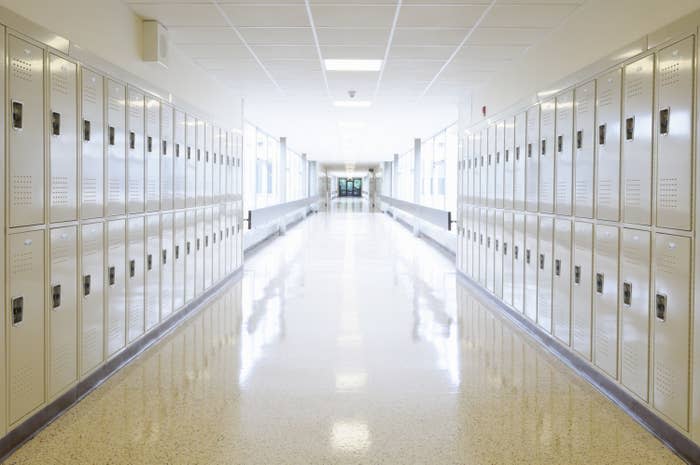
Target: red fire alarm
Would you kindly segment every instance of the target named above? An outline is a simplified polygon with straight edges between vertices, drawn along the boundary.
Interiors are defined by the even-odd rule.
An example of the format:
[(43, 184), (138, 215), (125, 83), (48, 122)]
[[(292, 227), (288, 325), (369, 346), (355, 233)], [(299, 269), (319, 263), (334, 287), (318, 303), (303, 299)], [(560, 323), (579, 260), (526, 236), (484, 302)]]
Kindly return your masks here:
[(481, 107), (482, 116), (486, 117), (484, 116), (486, 116), (486, 107), (485, 105)]

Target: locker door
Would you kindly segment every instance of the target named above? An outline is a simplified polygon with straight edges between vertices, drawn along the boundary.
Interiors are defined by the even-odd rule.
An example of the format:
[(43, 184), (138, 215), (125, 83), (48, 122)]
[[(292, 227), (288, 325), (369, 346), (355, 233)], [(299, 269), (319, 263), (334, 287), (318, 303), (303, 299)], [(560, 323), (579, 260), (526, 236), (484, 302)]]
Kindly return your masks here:
[(8, 309), (10, 314), (10, 322), (8, 342), (9, 425), (16, 424), (28, 414), (43, 404), (45, 397), (45, 362), (43, 346), (44, 336), (44, 232), (39, 230), (25, 233), (10, 234), (7, 236), (9, 257), (8, 263), (9, 273)]
[(195, 202), (196, 206), (203, 206), (205, 202), (205, 145), (209, 140), (210, 138), (205, 130), (205, 121), (197, 119), (196, 124), (196, 129), (195, 172)]
[(513, 305), (513, 261), (512, 257), (513, 243), (513, 214), (509, 212), (504, 212), (503, 225), (503, 242), (501, 250), (502, 250), (503, 270), (503, 301), (509, 305)]
[(40, 48), (11, 35), (8, 39), (9, 67), (8, 85), (9, 109), (12, 121), (8, 137), (9, 163), (9, 190), (10, 198), (9, 227), (39, 224), (44, 222), (44, 107), (44, 86), (43, 52)]
[(598, 225), (595, 231), (595, 254), (594, 287), (594, 314), (595, 328), (594, 363), (602, 370), (613, 378), (617, 379), (618, 341), (618, 274), (619, 234), (617, 226), (608, 226)]
[(214, 242), (213, 235), (213, 212), (211, 206), (201, 211), (204, 215), (204, 226), (203, 249), (203, 289), (207, 289), (212, 285), (213, 265), (213, 246)]
[(179, 209), (185, 207), (186, 203), (186, 148), (186, 136), (187, 130), (185, 113), (175, 110), (174, 115), (174, 158), (173, 194), (174, 208)]
[(125, 105), (126, 99), (126, 90), (124, 86), (108, 79), (104, 82), (107, 87), (106, 98), (106, 122), (107, 126), (105, 136), (107, 140), (107, 179), (106, 192), (107, 216), (121, 215), (126, 213), (126, 139), (125, 135), (126, 121)]
[(129, 344), (143, 334), (145, 329), (145, 272), (144, 261), (145, 249), (144, 244), (145, 232), (144, 217), (137, 217), (129, 218), (128, 223), (128, 248), (127, 255), (128, 259), (127, 270), (127, 314), (128, 322), (127, 337)]
[[(471, 216), (472, 220), (471, 263), (471, 276), (474, 281), (479, 281), (479, 229), (480, 211), (478, 207), (472, 207), (472, 214)], [(234, 268), (235, 270), (235, 263)]]
[(540, 217), (539, 222), (538, 254), (537, 299), (537, 324), (551, 334), (552, 332), (552, 285), (553, 281), (552, 270), (553, 242), (554, 220), (550, 217)]
[(572, 301), (572, 321), (573, 349), (589, 360), (591, 359), (591, 323), (592, 315), (591, 311), (592, 299), (592, 259), (593, 237), (593, 227), (591, 223), (576, 222), (574, 226), (573, 278)]
[(525, 229), (526, 229), (525, 244), (525, 281), (524, 314), (534, 322), (537, 318), (537, 295), (538, 291), (537, 287), (538, 281), (538, 217), (534, 215), (527, 215)]
[(198, 209), (196, 213), (195, 250), (195, 295), (199, 295), (204, 291), (205, 274), (205, 270), (204, 266), (205, 262), (205, 253), (204, 249), (205, 235), (205, 213), (204, 209)]
[(541, 103), (539, 148), (539, 155), (540, 159), (539, 164), (540, 175), (539, 198), (539, 207), (540, 211), (548, 213), (554, 213), (554, 168), (555, 128), (556, 106), (554, 98)]
[(223, 160), (223, 155), (221, 149), (221, 129), (214, 126), (213, 131), (212, 166), (212, 176), (213, 180), (212, 189), (212, 203), (218, 204), (217, 203), (221, 202), (221, 164)]
[(220, 218), (220, 212), (219, 205), (214, 205), (212, 208), (212, 262), (212, 283), (217, 283), (220, 279), (221, 274), (220, 265), (220, 259), (221, 245), (223, 241), (223, 233), (221, 229)]
[(182, 308), (185, 302), (185, 297), (187, 285), (186, 272), (186, 263), (187, 249), (186, 245), (188, 236), (186, 225), (186, 216), (185, 212), (180, 211), (174, 213), (174, 243), (173, 256), (174, 260), (173, 295), (173, 311), (177, 311)]
[(575, 89), (574, 114), (575, 125), (574, 136), (575, 169), (574, 198), (574, 214), (580, 217), (593, 218), (594, 186), (594, 145), (595, 139), (594, 135), (595, 115), (595, 96), (596, 90), (595, 81), (591, 81)]
[(466, 166), (465, 171), (465, 177), (464, 182), (466, 202), (471, 205), (473, 204), (473, 166), (472, 168), (473, 160), (473, 140), (471, 134), (465, 134), (465, 162)]
[(652, 126), (654, 67), (654, 56), (650, 55), (626, 66), (623, 73), (623, 112), (622, 131), (624, 131), (622, 147), (622, 186), (623, 222), (636, 224), (651, 225), (652, 148)]
[(161, 301), (160, 320), (163, 321), (173, 313), (173, 300), (174, 294), (173, 290), (174, 268), (174, 236), (173, 213), (163, 213), (161, 217), (161, 229), (160, 233), (161, 247), (160, 262), (161, 266), (160, 297)]
[(488, 277), (487, 262), (487, 249), (488, 227), (488, 213), (486, 209), (480, 209), (479, 214), (479, 281), (482, 286), (486, 287), (488, 282), (487, 275)]
[(188, 303), (194, 298), (195, 292), (195, 275), (196, 277), (195, 262), (196, 232), (196, 214), (194, 210), (188, 210), (186, 213), (186, 232), (185, 236), (186, 240), (185, 247), (185, 302)]
[(125, 347), (126, 337), (126, 275), (125, 271), (126, 257), (126, 220), (114, 220), (107, 223), (107, 268), (106, 272), (107, 312), (107, 357), (110, 357)]
[(463, 202), (463, 222), (462, 241), (461, 239), (462, 247), (462, 269), (465, 274), (469, 275), (469, 251), (471, 236), (471, 231), (470, 208), (466, 202)]
[(573, 150), (572, 140), (573, 128), (573, 91), (568, 91), (556, 97), (556, 133), (555, 166), (556, 178), (555, 201), (555, 210), (557, 214), (564, 215), (572, 215), (572, 209)]
[(514, 232), (513, 237), (513, 307), (520, 312), (524, 313), (524, 296), (525, 274), (525, 216), (522, 214), (514, 214), (513, 221), (513, 228)]
[(489, 192), (490, 186), (489, 182), (490, 168), (488, 164), (488, 128), (483, 128), (480, 133), (480, 136), (478, 142), (480, 144), (479, 151), (479, 169), (480, 191), (480, 205), (486, 207), (489, 202)]
[(490, 125), (487, 130), (486, 148), (487, 152), (487, 177), (488, 175), (487, 184), (487, 203), (489, 207), (495, 207), (496, 189), (496, 142), (496, 125)]
[(50, 222), (56, 222), (69, 221), (77, 219), (77, 81), (77, 64), (51, 54), (49, 56), (50, 104), (49, 121), (47, 125), (49, 137), (50, 165)]
[(481, 173), (483, 165), (483, 158), (481, 152), (481, 132), (477, 132), (473, 134), (473, 185), (474, 205), (481, 205), (482, 197), (481, 193), (482, 187)]
[(187, 208), (194, 207), (196, 202), (196, 192), (195, 188), (196, 178), (196, 135), (197, 131), (195, 118), (187, 113), (186, 118), (186, 135), (185, 139), (186, 145), (186, 150), (185, 197), (186, 199), (185, 204)]
[(145, 169), (144, 136), (145, 103), (143, 94), (130, 87), (128, 89), (128, 106), (127, 110), (128, 120), (127, 150), (128, 156), (127, 168), (128, 190), (128, 213), (140, 213), (144, 211), (145, 205), (144, 201)]
[(48, 293), (48, 319), (49, 330), (48, 339), (48, 398), (53, 399), (76, 382), (78, 369), (77, 324), (77, 229), (74, 225), (69, 227), (52, 229), (50, 233), (50, 275)]
[(225, 278), (230, 273), (232, 268), (230, 256), (233, 249), (231, 243), (233, 239), (233, 235), (231, 231), (232, 221), (230, 214), (229, 203), (224, 203), (222, 206), (222, 219), (224, 223), (224, 251), (222, 259), (223, 261), (223, 273)]
[(81, 359), (80, 370), (81, 376), (87, 375), (100, 365), (104, 359), (104, 276), (103, 272), (104, 262), (104, 229), (103, 222), (81, 225), (81, 267), (80, 298), (81, 350)]
[[(243, 226), (242, 228), (243, 220), (243, 206), (242, 208), (243, 203), (241, 199), (236, 202), (237, 207), (235, 219), (236, 223), (237, 231), (236, 254), (236, 269), (242, 266), (243, 262)], [(239, 197), (240, 199), (240, 192)]]
[(495, 216), (494, 252), (495, 266), (494, 264), (495, 285), (494, 283), (496, 297), (503, 298), (503, 256), (502, 252), (503, 242), (503, 211), (496, 211)]
[(621, 80), (621, 69), (617, 69), (598, 79), (597, 84), (596, 112), (597, 126), (597, 161), (596, 165), (597, 191), (596, 201), (597, 205), (597, 218), (606, 220), (619, 221), (619, 200), (620, 154)]
[(570, 220), (560, 219), (555, 220), (554, 241), (554, 259), (553, 282), (552, 313), (552, 317), (553, 333), (555, 337), (567, 345), (570, 345), (571, 313), (571, 271), (572, 249), (572, 228)]
[(212, 126), (210, 123), (206, 123), (205, 128), (205, 142), (203, 162), (204, 173), (203, 176), (203, 197), (204, 195), (203, 205), (210, 205), (214, 199), (212, 197), (213, 193), (213, 170), (214, 158), (216, 151), (214, 148), (214, 131)]
[(514, 209), (519, 210), (525, 210), (526, 204), (526, 166), (527, 162), (526, 149), (526, 113), (522, 112), (515, 116), (514, 137), (514, 179), (513, 183), (514, 189)]
[(81, 137), (82, 143), (81, 198), (81, 218), (85, 219), (101, 217), (103, 213), (104, 203), (104, 141), (103, 137), (104, 119), (103, 111), (104, 95), (104, 82), (101, 76), (85, 68), (81, 68), (82, 76), (82, 110)]
[(526, 188), (526, 206), (528, 211), (536, 212), (538, 208), (539, 174), (539, 142), (540, 106), (535, 104), (527, 110), (526, 117)]
[(693, 183), (692, 143), (693, 123), (693, 75), (695, 54), (693, 36), (658, 51), (656, 64), (658, 72), (657, 89), (657, 119), (655, 124), (657, 133), (658, 172), (656, 191), (656, 222), (657, 226), (686, 230), (691, 230), (691, 210)]
[(145, 289), (146, 293), (145, 300), (145, 329), (148, 330), (154, 327), (159, 323), (161, 307), (160, 296), (161, 252), (162, 250), (160, 238), (161, 230), (160, 216), (156, 214), (146, 217), (146, 247), (145, 280)]
[(620, 346), (621, 354), (620, 375), (621, 383), (645, 401), (648, 401), (649, 357), (649, 305), (651, 249), (651, 234), (647, 231), (634, 230), (624, 228), (622, 235), (622, 244), (620, 281), (622, 281)]
[(507, 117), (504, 123), (504, 147), (503, 151), (504, 167), (504, 209), (512, 209), (514, 205), (514, 154), (515, 150), (514, 146), (515, 142), (514, 137), (514, 117)]
[(160, 180), (161, 150), (160, 121), (160, 102), (156, 99), (147, 96), (146, 101), (146, 127), (145, 142), (146, 164), (146, 210), (151, 212), (160, 210), (160, 192), (161, 184)]
[(495, 279), (494, 274), (495, 249), (494, 245), (495, 239), (495, 210), (487, 210), (487, 231), (485, 249), (487, 255), (486, 258), (486, 288), (493, 293), (495, 289), (494, 284)]
[(654, 295), (652, 299), (654, 316), (653, 321), (653, 386), (652, 394), (653, 406), (684, 430), (688, 431), (689, 365), (689, 354), (690, 298), (691, 242), (689, 238), (657, 233), (655, 237), (655, 284)]
[(496, 208), (504, 208), (504, 170), (505, 166), (504, 153), (505, 121), (501, 121), (496, 124), (494, 156), (495, 158), (495, 191)]
[(169, 105), (165, 103), (160, 103), (160, 151), (161, 155), (160, 164), (160, 209), (165, 210), (170, 210), (173, 208), (174, 182), (174, 158), (173, 154), (174, 150), (174, 117), (173, 108)]

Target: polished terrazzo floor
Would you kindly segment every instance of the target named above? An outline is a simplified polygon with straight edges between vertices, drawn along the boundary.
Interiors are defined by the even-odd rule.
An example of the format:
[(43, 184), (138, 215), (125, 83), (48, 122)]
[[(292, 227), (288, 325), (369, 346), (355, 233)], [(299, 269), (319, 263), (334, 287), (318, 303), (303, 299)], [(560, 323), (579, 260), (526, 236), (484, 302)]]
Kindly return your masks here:
[(243, 277), (215, 301), (83, 400), (8, 459), (9, 464), (300, 464), (474, 464), (669, 464), (682, 462), (628, 416), (494, 311), (468, 293), (455, 279), (454, 263), (385, 215), (369, 213), (361, 200), (336, 200), (333, 211), (312, 216), (248, 257)]

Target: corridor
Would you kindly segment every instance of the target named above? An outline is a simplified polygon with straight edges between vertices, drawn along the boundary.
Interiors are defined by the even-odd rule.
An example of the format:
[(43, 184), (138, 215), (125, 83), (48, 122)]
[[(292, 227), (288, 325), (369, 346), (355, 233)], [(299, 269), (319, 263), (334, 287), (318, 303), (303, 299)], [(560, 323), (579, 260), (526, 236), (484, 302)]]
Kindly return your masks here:
[(102, 385), (9, 457), (7, 464), (152, 464), (419, 464), (669, 464), (682, 462), (641, 426), (502, 316), (499, 310), (488, 307), (459, 283), (452, 260), (385, 214), (369, 212), (365, 201), (357, 199), (334, 200), (330, 213), (316, 213), (245, 258), (244, 273), (183, 324)]

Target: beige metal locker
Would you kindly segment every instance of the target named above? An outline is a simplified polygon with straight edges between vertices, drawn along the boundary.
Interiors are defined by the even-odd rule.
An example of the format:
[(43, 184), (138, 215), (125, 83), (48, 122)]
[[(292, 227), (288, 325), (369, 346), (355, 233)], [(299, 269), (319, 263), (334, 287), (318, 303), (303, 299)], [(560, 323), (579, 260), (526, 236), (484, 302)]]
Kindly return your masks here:
[(82, 148), (81, 161), (82, 165), (81, 174), (81, 218), (85, 219), (102, 217), (104, 208), (104, 99), (104, 80), (102, 76), (83, 67), (81, 71), (82, 98), (81, 105), (82, 111), (81, 132)]
[(693, 183), (693, 102), (695, 49), (693, 36), (658, 51), (656, 67), (658, 74), (656, 93), (657, 118), (655, 124), (657, 135), (657, 151), (656, 222), (658, 226), (690, 231), (692, 218), (691, 212)]
[(8, 77), (8, 100), (10, 120), (8, 135), (9, 201), (9, 227), (42, 224), (44, 220), (44, 71), (43, 50), (36, 46), (9, 34), (8, 39), (9, 70)]
[(620, 352), (620, 379), (623, 385), (629, 389), (642, 399), (648, 402), (649, 358), (649, 314), (651, 246), (651, 234), (647, 231), (624, 228), (622, 234), (620, 280), (621, 284), (620, 309)]
[(494, 272), (495, 250), (494, 242), (495, 240), (495, 211), (491, 209), (487, 211), (487, 231), (485, 240), (486, 262), (486, 288), (493, 293), (495, 289), (494, 286), (495, 279)]
[(90, 373), (102, 363), (104, 358), (104, 227), (102, 222), (81, 225), (81, 278), (79, 291), (81, 296), (80, 303), (80, 325), (81, 331), (80, 344), (80, 375), (84, 376)]
[(107, 326), (106, 331), (107, 359), (125, 347), (126, 341), (126, 275), (125, 271), (126, 257), (126, 220), (112, 220), (107, 223), (107, 267), (105, 280), (106, 284)]
[(593, 303), (595, 327), (594, 336), (594, 364), (613, 378), (617, 380), (618, 346), (618, 282), (619, 232), (617, 226), (598, 225), (595, 230), (595, 250), (594, 273), (594, 299)]
[(50, 184), (49, 205), (49, 219), (51, 223), (77, 220), (77, 174), (78, 170), (77, 143), (77, 64), (49, 53), (49, 107), (47, 128), (48, 132)]
[(160, 150), (160, 210), (171, 210), (173, 207), (174, 183), (174, 111), (172, 106), (161, 102), (160, 105)]
[(196, 272), (195, 267), (196, 225), (196, 213), (193, 209), (186, 212), (185, 243), (185, 287), (185, 303), (191, 302), (195, 295), (195, 280)]
[(526, 207), (526, 168), (527, 164), (526, 145), (527, 141), (526, 136), (526, 111), (515, 115), (514, 138), (514, 179), (513, 183), (514, 189), (514, 209), (523, 211)]
[(160, 117), (161, 113), (159, 100), (151, 97), (146, 97), (145, 103), (146, 107), (145, 118), (145, 135), (146, 179), (146, 210), (149, 212), (157, 211), (161, 208), (160, 203), (160, 197), (161, 183), (160, 178), (161, 158), (165, 158), (161, 154)]
[(513, 214), (509, 211), (504, 212), (503, 225), (502, 253), (503, 281), (503, 301), (510, 306), (514, 305), (513, 298), (513, 240)]
[(173, 304), (174, 290), (173, 292), (174, 280), (175, 259), (174, 252), (174, 234), (173, 213), (163, 213), (161, 217), (161, 224), (160, 239), (161, 243), (160, 262), (161, 273), (160, 284), (160, 298), (161, 302), (160, 309), (160, 320), (163, 321), (171, 315), (173, 311)]
[(494, 149), (495, 165), (495, 206), (500, 209), (504, 208), (504, 176), (505, 162), (504, 158), (505, 128), (505, 121), (500, 121), (496, 124)]
[(541, 105), (540, 122), (539, 151), (539, 170), (540, 174), (539, 179), (539, 210), (546, 213), (554, 213), (554, 163), (555, 165), (554, 152), (556, 135), (555, 130), (556, 104), (554, 99), (544, 101)]
[(203, 120), (197, 119), (196, 124), (196, 134), (195, 167), (195, 204), (199, 207), (205, 205), (205, 161), (206, 157), (205, 150), (205, 145), (208, 138), (207, 131), (205, 131), (205, 123)]
[(552, 298), (552, 331), (554, 336), (565, 344), (570, 346), (571, 314), (571, 271), (572, 249), (572, 228), (570, 220), (556, 218), (554, 226), (554, 258), (552, 284), (553, 293)]
[(650, 55), (625, 66), (623, 73), (623, 119), (621, 123), (622, 139), (622, 214), (623, 222), (628, 223), (646, 225), (651, 225), (652, 150), (652, 141), (654, 66), (654, 56)]
[(213, 279), (213, 253), (214, 241), (213, 236), (214, 232), (213, 227), (213, 211), (211, 207), (208, 207), (200, 211), (204, 214), (203, 225), (204, 229), (203, 244), (203, 289), (207, 289), (212, 285)]
[(503, 150), (504, 170), (504, 179), (503, 183), (504, 187), (504, 209), (512, 209), (514, 205), (514, 154), (515, 150), (514, 127), (514, 117), (506, 117), (504, 124), (504, 146)]
[(106, 174), (107, 178), (106, 190), (107, 216), (121, 215), (126, 213), (126, 138), (125, 134), (126, 122), (126, 89), (124, 85), (108, 79), (104, 82), (107, 88), (106, 95), (106, 131), (105, 135), (107, 150)]
[(533, 212), (538, 211), (538, 193), (540, 181), (539, 176), (539, 162), (540, 112), (540, 107), (538, 103), (528, 109), (526, 115), (526, 143), (525, 147), (526, 167), (526, 210)]
[(486, 247), (488, 231), (487, 233), (488, 222), (486, 209), (479, 209), (478, 228), (479, 234), (478, 238), (479, 256), (478, 269), (479, 283), (486, 288), (487, 280), (487, 252)]
[(535, 323), (537, 317), (538, 271), (538, 217), (535, 215), (526, 215), (525, 233), (526, 231), (525, 240), (524, 259), (525, 275), (524, 314)]
[(553, 279), (552, 270), (554, 222), (553, 218), (549, 217), (539, 217), (538, 255), (537, 296), (537, 324), (549, 333), (552, 334), (552, 299), (553, 293), (552, 289)]
[(146, 216), (146, 249), (145, 272), (145, 330), (147, 331), (156, 326), (160, 320), (161, 305), (160, 296), (161, 288), (160, 284), (161, 276), (161, 243), (160, 239), (161, 231), (161, 227), (160, 216), (157, 214)]
[(181, 309), (185, 303), (187, 275), (186, 269), (187, 243), (186, 213), (183, 211), (174, 212), (174, 232), (173, 255), (174, 270), (173, 273), (173, 312), (177, 311)]
[(221, 279), (221, 262), (220, 257), (222, 249), (223, 235), (222, 226), (220, 220), (220, 208), (218, 204), (212, 207), (212, 263), (212, 283), (215, 284)]
[(503, 256), (502, 252), (503, 242), (503, 220), (504, 216), (503, 211), (498, 210), (495, 214), (494, 250), (494, 258), (495, 262), (494, 269), (494, 277), (495, 281), (494, 286), (494, 292), (496, 296), (502, 299), (503, 297)]
[(195, 259), (195, 296), (201, 295), (204, 289), (205, 267), (204, 269), (205, 261), (205, 209), (198, 209), (196, 212), (196, 225), (194, 249)]
[(690, 284), (691, 262), (692, 251), (690, 238), (656, 233), (655, 238), (655, 281), (653, 301), (653, 326), (652, 401), (655, 408), (684, 430), (688, 429), (689, 375)]
[(196, 203), (196, 152), (197, 148), (196, 141), (197, 127), (196, 129), (197, 122), (192, 115), (186, 114), (186, 152), (185, 157), (186, 161), (185, 186), (185, 206), (188, 208), (194, 207)]
[(598, 148), (596, 155), (596, 206), (597, 218), (612, 221), (619, 221), (620, 205), (620, 150), (621, 136), (620, 132), (622, 69), (616, 69), (597, 79), (596, 113), (597, 129), (596, 143)]
[(573, 91), (568, 91), (561, 94), (556, 97), (556, 112), (555, 171), (556, 175), (555, 186), (555, 210), (558, 215), (572, 215), (572, 204), (573, 160)]
[(486, 148), (487, 180), (487, 205), (492, 208), (495, 206), (496, 190), (496, 125), (492, 124), (486, 129)]
[(77, 226), (62, 227), (50, 230), (50, 263), (48, 287), (48, 333), (47, 337), (48, 345), (48, 400), (53, 399), (75, 383), (78, 375), (77, 291)]
[(525, 273), (525, 216), (522, 214), (513, 214), (513, 245), (512, 249), (513, 263), (513, 307), (523, 314), (525, 306), (524, 297)]
[(591, 361), (591, 339), (592, 299), (592, 270), (593, 224), (584, 222), (575, 222), (574, 227), (572, 294), (572, 348), (587, 359)]
[(215, 141), (214, 129), (211, 123), (205, 123), (205, 140), (203, 162), (203, 177), (202, 181), (203, 185), (203, 205), (210, 205), (213, 200), (213, 186), (214, 182), (213, 177), (213, 171), (214, 157), (216, 152), (214, 148), (214, 139)]
[(144, 94), (130, 87), (126, 90), (128, 94), (127, 117), (127, 178), (128, 182), (127, 199), (127, 207), (128, 213), (142, 213), (145, 209), (144, 195), (145, 173), (144, 134), (145, 105)]
[(579, 217), (593, 218), (594, 196), (594, 145), (595, 139), (594, 135), (596, 91), (595, 81), (591, 81), (575, 89), (574, 98), (574, 149), (575, 157), (574, 208), (574, 214)]
[(187, 153), (186, 145), (186, 117), (184, 113), (178, 110), (174, 110), (174, 151), (173, 170), (174, 174), (173, 179), (173, 207), (176, 209), (184, 208), (186, 204), (186, 151)]
[(128, 219), (128, 242), (127, 257), (128, 261), (127, 270), (127, 316), (128, 320), (127, 333), (127, 341), (130, 343), (135, 340), (143, 334), (145, 330), (145, 279), (144, 264), (145, 246), (144, 242), (145, 236), (144, 216), (133, 217)]
[(44, 268), (44, 230), (27, 232), (7, 235), (8, 247), (8, 299), (7, 306), (10, 317), (7, 343), (8, 355), (8, 377), (9, 425), (14, 425), (43, 404), (45, 400), (45, 357), (43, 344), (45, 331), (44, 300), (45, 273)]

